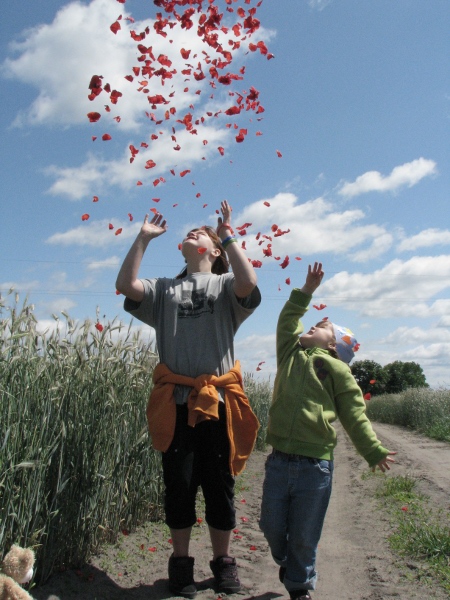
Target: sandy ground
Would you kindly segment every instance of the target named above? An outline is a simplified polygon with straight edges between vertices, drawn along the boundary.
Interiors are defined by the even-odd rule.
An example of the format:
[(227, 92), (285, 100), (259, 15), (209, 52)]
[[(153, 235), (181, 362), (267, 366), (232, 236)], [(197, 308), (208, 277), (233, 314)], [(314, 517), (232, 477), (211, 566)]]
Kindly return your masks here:
[[(426, 588), (414, 582), (415, 565), (412, 561), (400, 560), (391, 553), (386, 539), (392, 529), (373, 495), (376, 477), (361, 478), (368, 470), (365, 463), (356, 453), (343, 431), (339, 429), (339, 442), (336, 451), (334, 485), (318, 555), (318, 584), (313, 596), (314, 600), (374, 600), (447, 599), (447, 593), (437, 588)], [(172, 596), (167, 588), (167, 563), (171, 550), (169, 530), (163, 525), (148, 524), (130, 535), (121, 535), (117, 545), (109, 547), (81, 570), (65, 572), (54, 576), (43, 586), (30, 590), (35, 600), (162, 600)], [(238, 562), (243, 591), (228, 598), (241, 599), (269, 600), (289, 596), (278, 578), (278, 569), (271, 559), (267, 546), (258, 526), (259, 511), (266, 453), (255, 452), (252, 456), (241, 479), (237, 496), (238, 524), (233, 534), (232, 551)], [(375, 424), (376, 431), (386, 447), (398, 451), (397, 462), (392, 471), (398, 475), (412, 475), (419, 478), (419, 487), (429, 498), (429, 506), (449, 509), (450, 475), (450, 446), (392, 426)], [(211, 554), (206, 525), (202, 521), (194, 529), (190, 555), (195, 557), (195, 577), (199, 590), (197, 599), (217, 600), (209, 567)]]

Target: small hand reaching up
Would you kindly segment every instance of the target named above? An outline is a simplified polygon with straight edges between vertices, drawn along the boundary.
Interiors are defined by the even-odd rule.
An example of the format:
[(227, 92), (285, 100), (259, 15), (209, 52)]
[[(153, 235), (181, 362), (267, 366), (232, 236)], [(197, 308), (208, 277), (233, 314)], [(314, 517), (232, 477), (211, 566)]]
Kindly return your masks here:
[(324, 272), (322, 270), (322, 263), (315, 262), (314, 267), (308, 266), (308, 271), (305, 283), (301, 291), (306, 294), (312, 295), (315, 291), (320, 285), (324, 276)]

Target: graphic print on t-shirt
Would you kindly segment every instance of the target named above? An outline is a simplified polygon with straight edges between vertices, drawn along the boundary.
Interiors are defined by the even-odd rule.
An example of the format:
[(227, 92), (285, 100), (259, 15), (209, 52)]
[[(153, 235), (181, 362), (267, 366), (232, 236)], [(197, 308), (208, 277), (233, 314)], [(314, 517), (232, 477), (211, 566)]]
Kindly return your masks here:
[(213, 295), (207, 296), (205, 290), (202, 289), (198, 290), (193, 290), (189, 297), (184, 299), (178, 306), (178, 318), (197, 318), (206, 313), (214, 314), (214, 306), (216, 299)]

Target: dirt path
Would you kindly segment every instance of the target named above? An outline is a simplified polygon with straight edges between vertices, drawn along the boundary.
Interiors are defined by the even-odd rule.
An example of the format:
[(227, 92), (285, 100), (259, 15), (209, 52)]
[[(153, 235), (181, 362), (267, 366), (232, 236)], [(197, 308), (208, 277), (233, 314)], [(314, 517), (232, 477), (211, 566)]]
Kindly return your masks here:
[[(447, 598), (445, 592), (425, 590), (408, 581), (398, 562), (391, 553), (386, 540), (390, 527), (382, 512), (375, 510), (376, 503), (372, 495), (374, 481), (360, 478), (367, 469), (365, 463), (354, 451), (343, 431), (339, 429), (339, 442), (336, 453), (334, 485), (332, 497), (319, 550), (318, 563), (319, 581), (313, 600), (404, 600), (428, 598), (443, 600)], [(33, 589), (32, 594), (36, 600), (160, 600), (172, 597), (166, 588), (167, 561), (171, 551), (168, 529), (161, 525), (148, 525), (127, 536), (121, 536), (117, 546), (111, 547), (80, 571), (70, 571), (53, 577), (45, 586)], [(265, 457), (266, 453), (254, 453), (248, 464), (237, 498), (238, 524), (233, 536), (233, 552), (237, 559), (243, 589), (241, 593), (228, 597), (232, 600), (244, 599), (269, 600), (288, 596), (283, 586), (278, 580), (278, 570), (271, 558), (265, 541), (258, 527), (258, 522)], [(393, 467), (395, 474), (410, 474), (420, 478), (419, 484), (430, 498), (430, 505), (448, 509), (450, 486), (450, 444), (440, 443), (394, 427), (375, 424), (375, 429), (386, 447), (398, 451), (398, 463)], [(212, 588), (211, 573), (209, 569), (210, 551), (206, 526), (202, 521), (195, 528), (190, 552), (196, 558), (195, 576), (199, 589), (198, 600), (215, 600), (217, 595)]]

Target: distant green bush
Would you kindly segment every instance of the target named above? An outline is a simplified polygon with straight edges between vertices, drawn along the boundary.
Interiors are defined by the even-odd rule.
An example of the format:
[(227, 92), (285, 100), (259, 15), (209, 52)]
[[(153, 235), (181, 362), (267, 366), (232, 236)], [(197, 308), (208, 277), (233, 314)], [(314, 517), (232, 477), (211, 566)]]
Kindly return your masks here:
[(367, 414), (371, 420), (410, 428), (418, 431), (434, 439), (450, 442), (450, 390), (431, 390), (427, 388), (412, 388), (398, 394), (375, 396), (367, 402)]

